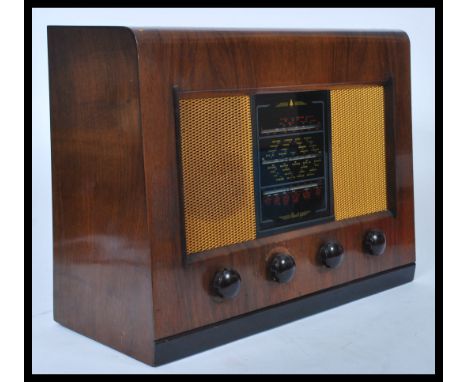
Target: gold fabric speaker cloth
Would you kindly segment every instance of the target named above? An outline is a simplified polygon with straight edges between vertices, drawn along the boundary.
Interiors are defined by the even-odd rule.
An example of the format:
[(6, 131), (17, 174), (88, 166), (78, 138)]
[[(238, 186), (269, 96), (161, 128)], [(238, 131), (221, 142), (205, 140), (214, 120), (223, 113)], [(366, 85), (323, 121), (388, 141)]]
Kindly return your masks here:
[(252, 135), (250, 99), (247, 95), (227, 97), (188, 99), (180, 99), (179, 104), (180, 146), (182, 165), (182, 174), (186, 251), (189, 254), (255, 239), (256, 234), (254, 188)]
[(379, 86), (331, 90), (332, 148), (332, 159), (335, 220), (341, 220), (386, 210), (387, 206), (386, 166), (385, 143), (384, 102), (384, 88)]

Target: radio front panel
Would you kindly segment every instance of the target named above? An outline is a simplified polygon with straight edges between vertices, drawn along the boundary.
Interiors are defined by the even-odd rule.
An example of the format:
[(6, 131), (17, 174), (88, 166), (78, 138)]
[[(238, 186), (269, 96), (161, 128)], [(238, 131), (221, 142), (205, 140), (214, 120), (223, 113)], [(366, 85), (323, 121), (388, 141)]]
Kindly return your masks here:
[(329, 90), (249, 93), (233, 96), (209, 96), (184, 98), (184, 94), (179, 94), (178, 109), (178, 137), (181, 168), (180, 177), (186, 254), (190, 255), (308, 226), (357, 217), (387, 210), (387, 167), (392, 165), (386, 161), (384, 85), (368, 85)]

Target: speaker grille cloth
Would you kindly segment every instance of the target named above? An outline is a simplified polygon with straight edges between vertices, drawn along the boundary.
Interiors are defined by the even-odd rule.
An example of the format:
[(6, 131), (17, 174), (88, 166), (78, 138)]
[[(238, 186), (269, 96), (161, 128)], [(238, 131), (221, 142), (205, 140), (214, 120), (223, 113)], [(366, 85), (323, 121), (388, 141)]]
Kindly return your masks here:
[(332, 142), (332, 158), (334, 197), (335, 219), (340, 220), (382, 211), (387, 209), (386, 164), (385, 153), (384, 108), (384, 90), (382, 86), (372, 86), (368, 87), (336, 90), (331, 90)]
[(211, 98), (183, 99), (179, 100), (180, 147), (181, 155), (186, 250), (189, 254), (255, 239), (255, 216), (251, 117), (250, 112), (250, 100), (248, 96), (232, 96)]

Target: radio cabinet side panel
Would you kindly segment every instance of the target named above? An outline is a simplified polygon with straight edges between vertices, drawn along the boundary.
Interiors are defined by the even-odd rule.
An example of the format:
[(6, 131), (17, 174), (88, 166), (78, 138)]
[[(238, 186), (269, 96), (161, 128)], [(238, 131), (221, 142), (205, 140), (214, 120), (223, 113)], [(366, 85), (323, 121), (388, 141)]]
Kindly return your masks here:
[(48, 27), (51, 119), (54, 260), (53, 268), (54, 319), (63, 325), (150, 364), (154, 364), (151, 264), (147, 222), (142, 145), (139, 110), (138, 71), (135, 41), (131, 31), (124, 28), (92, 27)]
[[(155, 339), (159, 340), (372, 275), (415, 262), (414, 234), (409, 59), (409, 39), (401, 32), (355, 33), (337, 32), (283, 32), (134, 29), (138, 47), (139, 61), (141, 112), (148, 208), (148, 221), (151, 240), (155, 326)], [(390, 201), (390, 211), (300, 229), (221, 248), (200, 256), (196, 261), (184, 263), (184, 232), (178, 162), (175, 93), (192, 92), (202, 94), (217, 91), (224, 95), (274, 91), (323, 89), (350, 84), (370, 84), (385, 84), (385, 106), (388, 111), (386, 131), (390, 165), (389, 180), (395, 200)], [(216, 271), (225, 267), (237, 269), (243, 279), (239, 295), (231, 301), (218, 302), (210, 294), (210, 284)], [(276, 249), (287, 249), (296, 260), (296, 272), (294, 279), (284, 285), (267, 280), (266, 273), (268, 259)], [(327, 269), (316, 259), (320, 247), (326, 240), (339, 240), (346, 251), (344, 262), (338, 269)], [(362, 247), (363, 237), (367, 231), (374, 228), (383, 230), (387, 236), (387, 250), (383, 256), (365, 256)]]

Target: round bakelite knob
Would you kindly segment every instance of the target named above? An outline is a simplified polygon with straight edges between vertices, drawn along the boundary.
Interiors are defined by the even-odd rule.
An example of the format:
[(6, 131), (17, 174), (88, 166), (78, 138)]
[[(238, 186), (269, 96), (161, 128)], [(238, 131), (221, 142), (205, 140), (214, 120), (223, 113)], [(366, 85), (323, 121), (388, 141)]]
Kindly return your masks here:
[(279, 283), (285, 283), (291, 280), (295, 274), (296, 266), (294, 258), (290, 255), (283, 253), (279, 253), (272, 256), (271, 260), (269, 261), (268, 270), (270, 279), (275, 281)]
[(367, 253), (371, 255), (377, 256), (383, 254), (386, 248), (386, 239), (385, 235), (382, 231), (378, 230), (371, 230), (365, 235), (364, 244), (364, 248)]
[(224, 299), (231, 299), (237, 296), (240, 290), (241, 280), (240, 274), (236, 270), (226, 268), (216, 273), (212, 282), (212, 288), (214, 293), (218, 296)]
[(342, 246), (339, 242), (335, 241), (330, 241), (321, 246), (320, 251), (320, 257), (323, 264), (330, 268), (335, 268), (339, 266), (343, 260), (344, 256), (344, 250)]

